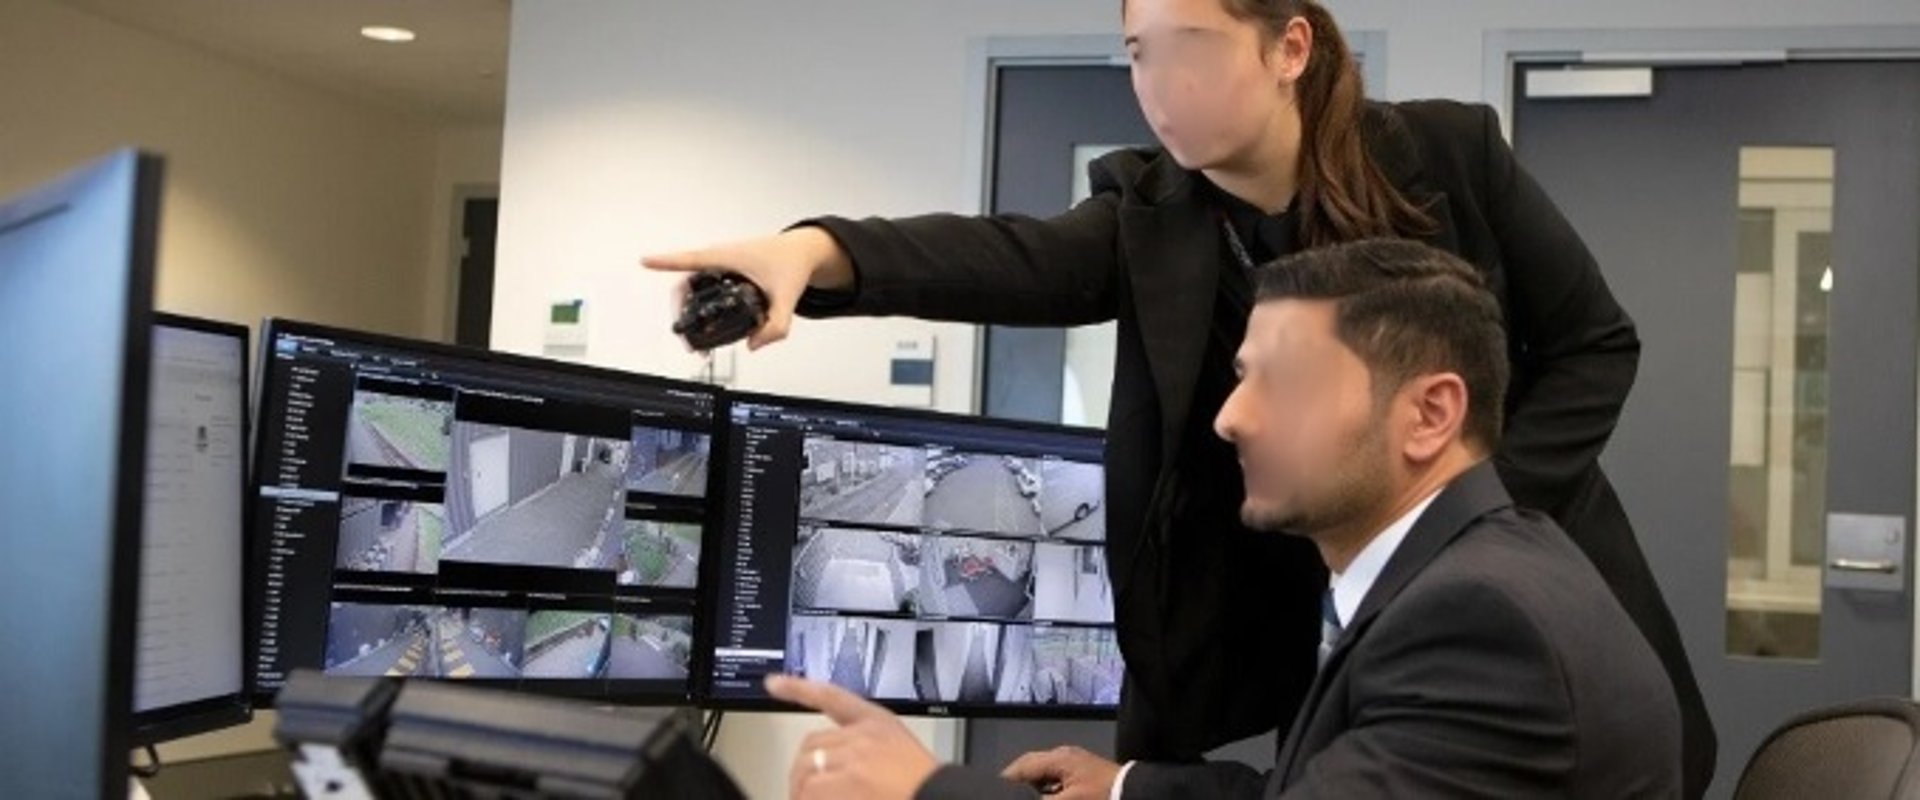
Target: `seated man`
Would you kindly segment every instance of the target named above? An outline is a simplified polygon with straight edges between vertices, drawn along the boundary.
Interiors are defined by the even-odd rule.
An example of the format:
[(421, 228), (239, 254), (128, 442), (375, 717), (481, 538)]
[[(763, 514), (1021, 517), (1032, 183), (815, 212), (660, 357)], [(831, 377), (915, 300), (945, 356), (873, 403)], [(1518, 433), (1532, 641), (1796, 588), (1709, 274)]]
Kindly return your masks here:
[(1673, 690), (1654, 654), (1586, 558), (1546, 516), (1515, 508), (1488, 459), (1500, 439), (1508, 360), (1499, 306), (1470, 266), (1437, 250), (1409, 242), (1367, 241), (1302, 253), (1268, 266), (1258, 277), (1257, 302), (1237, 363), (1241, 381), (1218, 416), (1216, 429), (1239, 448), (1247, 483), (1243, 515), (1250, 527), (1311, 538), (1333, 574), (1325, 595), (1321, 669), (1269, 774), (1237, 764), (1113, 764), (1081, 750), (1064, 749), (1022, 757), (1001, 776), (936, 763), (889, 713), (835, 688), (781, 677), (768, 682), (774, 696), (827, 712), (841, 727), (808, 737), (790, 774), (795, 797), (957, 798), (1032, 797), (1038, 785), (1063, 797), (1663, 797), (1680, 795), (1680, 722)]

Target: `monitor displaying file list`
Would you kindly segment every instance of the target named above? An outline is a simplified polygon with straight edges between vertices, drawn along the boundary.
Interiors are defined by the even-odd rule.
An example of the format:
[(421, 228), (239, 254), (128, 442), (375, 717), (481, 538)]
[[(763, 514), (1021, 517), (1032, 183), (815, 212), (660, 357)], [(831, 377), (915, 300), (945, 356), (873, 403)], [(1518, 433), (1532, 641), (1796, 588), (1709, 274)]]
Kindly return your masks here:
[(768, 673), (783, 672), (836, 683), (901, 712), (960, 715), (1099, 716), (1116, 708), (1124, 671), (1113, 629), (1113, 598), (1106, 560), (1103, 437), (1095, 431), (738, 394), (730, 401), (725, 468), (732, 484), (716, 541), (715, 634), (708, 700), (718, 707), (770, 707), (761, 682)]
[(257, 460), (257, 535), (262, 538), (254, 675), (261, 692), (273, 692), (294, 668), (318, 668), (329, 674), (476, 681), (534, 691), (634, 702), (690, 703), (698, 658), (705, 545), (718, 476), (708, 468), (721, 399), (710, 387), (549, 361), (274, 321), (265, 334)]
[(134, 678), (133, 741), (141, 745), (244, 723), (250, 715), (245, 679), (244, 582), (248, 359), (249, 330), (243, 326), (171, 315), (156, 315), (151, 342), (150, 392)]

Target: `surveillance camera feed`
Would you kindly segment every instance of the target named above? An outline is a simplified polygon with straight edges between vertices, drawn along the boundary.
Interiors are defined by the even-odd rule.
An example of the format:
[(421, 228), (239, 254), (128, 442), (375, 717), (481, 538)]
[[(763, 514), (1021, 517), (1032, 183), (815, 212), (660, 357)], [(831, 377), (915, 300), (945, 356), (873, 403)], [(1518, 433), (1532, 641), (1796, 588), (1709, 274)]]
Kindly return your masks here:
[(262, 693), (275, 692), (293, 668), (319, 668), (329, 674), (462, 680), (626, 702), (688, 703), (694, 696), (703, 542), (709, 526), (709, 459), (720, 401), (714, 389), (627, 374), (275, 321), (266, 335), (257, 459), (258, 582), (254, 675)]
[(1117, 707), (1124, 670), (1113, 628), (1114, 605), (1105, 552), (1103, 440), (1098, 432), (767, 397), (737, 397), (730, 408), (727, 465), (738, 488), (721, 512), (715, 636), (709, 699), (720, 706), (757, 707), (769, 704), (760, 682), (769, 673), (788, 673), (831, 682), (904, 712), (961, 715), (1101, 715)]

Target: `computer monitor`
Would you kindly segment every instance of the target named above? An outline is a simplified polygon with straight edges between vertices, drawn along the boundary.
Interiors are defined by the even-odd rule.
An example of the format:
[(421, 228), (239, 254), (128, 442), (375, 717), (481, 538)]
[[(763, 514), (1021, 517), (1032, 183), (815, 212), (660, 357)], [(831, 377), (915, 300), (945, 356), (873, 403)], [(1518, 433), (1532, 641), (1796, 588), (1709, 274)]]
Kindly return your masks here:
[(132, 739), (136, 747), (246, 723), (251, 715), (246, 685), (243, 576), (247, 561), (244, 504), (248, 442), (248, 330), (245, 326), (159, 313), (153, 327), (147, 438), (145, 510), (142, 529)]
[(1103, 435), (1095, 431), (764, 396), (736, 395), (731, 399), (725, 468), (732, 486), (716, 546), (715, 650), (705, 691), (716, 708), (774, 708), (761, 686), (765, 674), (783, 672), (836, 683), (901, 712), (964, 716), (1099, 717), (1114, 713), (1124, 671), (1113, 629), (1113, 598), (1106, 560)]
[(291, 670), (305, 666), (338, 675), (451, 679), (637, 704), (691, 703), (706, 539), (718, 477), (707, 468), (721, 400), (712, 387), (562, 363), (272, 320), (264, 333), (256, 468), (255, 531), (258, 541), (254, 679), (261, 694), (276, 691)]
[(0, 716), (0, 797), (126, 797), (129, 758), (128, 713), (132, 700), (135, 604), (138, 594), (138, 547), (143, 495), (149, 340), (162, 165), (158, 158), (127, 150), (0, 205), (0, 479), (0, 683), (6, 697)]

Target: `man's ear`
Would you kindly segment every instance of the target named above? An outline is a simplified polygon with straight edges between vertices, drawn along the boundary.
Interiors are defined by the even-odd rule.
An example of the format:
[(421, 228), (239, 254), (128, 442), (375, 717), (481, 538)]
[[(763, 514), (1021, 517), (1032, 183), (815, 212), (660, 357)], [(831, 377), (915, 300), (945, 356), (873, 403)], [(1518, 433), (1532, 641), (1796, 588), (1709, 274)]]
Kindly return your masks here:
[(1469, 412), (1469, 394), (1463, 378), (1453, 373), (1438, 373), (1415, 377), (1402, 390), (1403, 401), (1409, 409), (1412, 423), (1404, 445), (1404, 456), (1417, 463), (1430, 462), (1445, 453), (1448, 447), (1463, 436), (1465, 423)]

